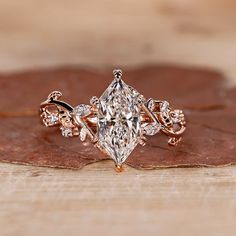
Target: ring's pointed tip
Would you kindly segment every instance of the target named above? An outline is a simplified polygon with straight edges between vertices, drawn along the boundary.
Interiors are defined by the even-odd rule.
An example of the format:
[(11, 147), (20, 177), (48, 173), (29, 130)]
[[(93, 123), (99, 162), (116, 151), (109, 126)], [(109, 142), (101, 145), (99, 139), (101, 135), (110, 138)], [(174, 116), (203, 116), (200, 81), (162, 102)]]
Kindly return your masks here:
[(119, 165), (118, 163), (115, 167), (115, 169), (117, 173), (121, 173), (124, 172), (125, 169), (124, 169), (123, 165)]
[(113, 72), (114, 77), (117, 79), (121, 79), (122, 75), (123, 74), (121, 69), (114, 69)]

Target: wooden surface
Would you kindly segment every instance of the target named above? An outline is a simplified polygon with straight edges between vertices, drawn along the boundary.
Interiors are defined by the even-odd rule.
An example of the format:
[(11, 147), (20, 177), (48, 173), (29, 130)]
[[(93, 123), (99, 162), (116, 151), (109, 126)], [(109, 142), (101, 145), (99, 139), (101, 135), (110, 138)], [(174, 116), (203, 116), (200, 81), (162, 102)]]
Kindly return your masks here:
[[(200, 236), (234, 236), (236, 231), (236, 167), (210, 169), (202, 168), (173, 169), (146, 171), (140, 171), (129, 168), (121, 176), (114, 172), (110, 160), (88, 166), (79, 171), (62, 170), (4, 164), (0, 164), (0, 236), (6, 236), (77, 235), (81, 236), (86, 235), (125, 235)], [(100, 67), (134, 66), (146, 64), (167, 63), (212, 67), (223, 71), (232, 84), (236, 84), (236, 47), (235, 12), (236, 2), (232, 0), (152, 0), (144, 1), (128, 0), (114, 1), (104, 0), (98, 1), (90, 0), (64, 1), (0, 0), (0, 72), (64, 65), (79, 65), (89, 67)]]
[(114, 236), (127, 235), (141, 236), (146, 235), (179, 236), (224, 236), (234, 236), (236, 229), (236, 167), (209, 169), (204, 168), (198, 169), (178, 169), (147, 171), (140, 171), (129, 168), (121, 175), (113, 171), (111, 162), (105, 161), (85, 167), (82, 171), (61, 170), (33, 167), (29, 167), (5, 164), (0, 164), (0, 216), (1, 236), (29, 236), (54, 235), (61, 236), (68, 235), (72, 236), (83, 235), (89, 236), (94, 235), (110, 235)]
[(81, 0), (73, 1), (61, 0), (41, 1), (23, 0), (19, 1), (13, 0), (0, 0), (0, 70), (7, 71), (14, 69), (26, 69), (30, 67), (57, 66), (61, 64), (78, 64), (91, 67), (120, 66), (133, 66), (154, 63), (168, 63), (187, 65), (207, 66), (223, 70), (227, 76), (235, 81), (236, 73), (235, 65), (236, 57), (236, 17), (235, 13), (236, 1), (232, 0), (150, 0), (143, 1), (131, 0), (112, 1), (108, 0), (95, 1), (91, 0)]

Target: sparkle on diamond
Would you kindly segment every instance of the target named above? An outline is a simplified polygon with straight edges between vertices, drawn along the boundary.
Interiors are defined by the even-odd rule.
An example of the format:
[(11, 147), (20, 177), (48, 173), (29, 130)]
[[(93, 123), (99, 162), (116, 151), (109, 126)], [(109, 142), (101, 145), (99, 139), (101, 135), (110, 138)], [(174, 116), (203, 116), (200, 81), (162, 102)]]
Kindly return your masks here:
[(127, 85), (120, 79), (115, 79), (100, 98), (100, 103), (98, 115), (98, 129), (99, 143), (114, 160), (118, 164), (122, 164), (127, 158), (136, 146), (138, 143), (138, 139), (140, 135), (140, 128), (141, 124), (140, 117), (140, 108), (137, 102), (137, 98), (139, 94), (133, 89)]

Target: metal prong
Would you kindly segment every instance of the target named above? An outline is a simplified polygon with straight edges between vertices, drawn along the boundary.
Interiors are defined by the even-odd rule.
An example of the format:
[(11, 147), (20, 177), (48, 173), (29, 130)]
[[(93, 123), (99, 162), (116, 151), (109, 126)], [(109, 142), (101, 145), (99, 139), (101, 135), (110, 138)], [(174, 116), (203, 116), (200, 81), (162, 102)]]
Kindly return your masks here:
[(93, 140), (91, 141), (95, 144), (99, 143), (98, 142), (98, 136), (99, 135), (95, 134)]
[(113, 74), (116, 80), (117, 79), (121, 79), (122, 75), (122, 70), (120, 69), (115, 69), (114, 71), (113, 69)]
[(180, 141), (181, 143), (182, 137), (177, 138), (175, 137), (171, 137), (168, 142), (169, 145), (172, 146), (177, 146)]
[(58, 100), (62, 95), (63, 94), (59, 91), (54, 91), (50, 93), (48, 97), (48, 100)]
[(146, 145), (146, 141), (147, 141), (146, 137), (143, 136), (139, 138), (139, 143), (141, 146), (145, 146)]
[(98, 108), (99, 106), (99, 99), (95, 96), (91, 98), (90, 103), (93, 107)]
[(145, 102), (146, 101), (144, 96), (140, 94), (137, 98), (137, 101), (139, 105), (143, 105)]
[(154, 111), (155, 107), (155, 101), (151, 98), (149, 99), (148, 100), (146, 104), (147, 108), (152, 112)]
[(124, 172), (125, 169), (124, 169), (123, 165), (121, 165), (117, 164), (115, 168), (115, 169), (117, 173), (121, 173)]

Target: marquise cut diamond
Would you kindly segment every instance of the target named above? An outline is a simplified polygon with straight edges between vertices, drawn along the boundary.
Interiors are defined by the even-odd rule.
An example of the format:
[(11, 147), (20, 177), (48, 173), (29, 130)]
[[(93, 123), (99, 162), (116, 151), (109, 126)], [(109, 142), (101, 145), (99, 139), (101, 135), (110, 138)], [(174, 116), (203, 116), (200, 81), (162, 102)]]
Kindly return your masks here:
[(101, 97), (100, 102), (98, 113), (98, 137), (100, 146), (105, 149), (109, 156), (119, 165), (120, 165), (124, 162), (134, 149), (138, 143), (141, 129), (140, 110), (141, 109), (137, 101), (139, 94), (133, 89), (124, 83), (122, 79), (118, 79), (116, 78), (107, 89)]

